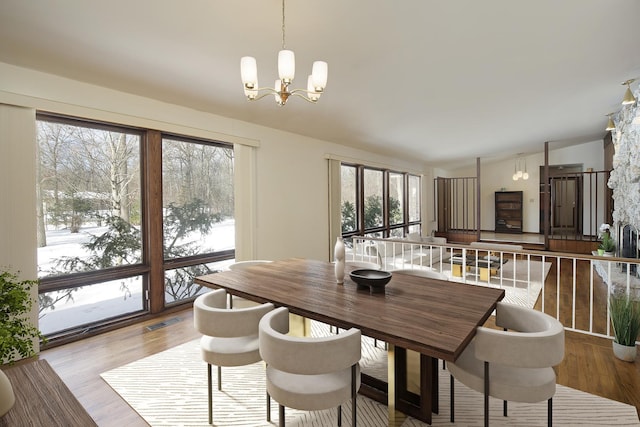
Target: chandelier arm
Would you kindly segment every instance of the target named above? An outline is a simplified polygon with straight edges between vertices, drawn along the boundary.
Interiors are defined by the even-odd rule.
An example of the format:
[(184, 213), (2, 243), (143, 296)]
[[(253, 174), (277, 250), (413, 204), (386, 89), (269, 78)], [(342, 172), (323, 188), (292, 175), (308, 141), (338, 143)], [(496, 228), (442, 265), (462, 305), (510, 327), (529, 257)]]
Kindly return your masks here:
[(256, 101), (261, 99), (267, 96), (278, 94), (280, 93), (271, 88), (262, 88), (257, 90), (258, 91), (266, 91), (266, 93), (262, 93), (253, 98), (248, 98), (248, 100), (252, 101)]
[(323, 92), (319, 92), (311, 91), (307, 89), (294, 89), (289, 91), (290, 94), (298, 94), (303, 93), (307, 95), (308, 96), (312, 94), (316, 94), (321, 95), (322, 93)]
[(318, 100), (314, 100), (305, 95), (299, 92), (308, 92), (303, 90), (297, 90), (299, 91), (290, 92), (290, 95), (293, 95), (303, 99), (309, 102), (310, 103), (316, 103), (317, 101)]

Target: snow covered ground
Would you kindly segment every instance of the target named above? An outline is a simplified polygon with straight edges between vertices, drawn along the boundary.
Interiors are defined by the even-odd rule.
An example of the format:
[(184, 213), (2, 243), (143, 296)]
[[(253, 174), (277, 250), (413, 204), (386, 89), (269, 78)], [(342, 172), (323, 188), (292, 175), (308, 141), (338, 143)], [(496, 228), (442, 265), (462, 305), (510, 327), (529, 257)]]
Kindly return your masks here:
[[(81, 287), (72, 293), (72, 300), (56, 302), (54, 309), (46, 309), (40, 313), (40, 329), (45, 335), (72, 327), (106, 319), (127, 313), (143, 310), (142, 287), (142, 277), (132, 277)], [(106, 227), (91, 226), (82, 228), (79, 233), (71, 233), (67, 230), (52, 230), (47, 232), (47, 246), (38, 249), (38, 264), (41, 278), (55, 265), (55, 260), (63, 256), (73, 256), (86, 257), (88, 254), (81, 245), (90, 241), (91, 237), (106, 232)], [(235, 248), (235, 221), (231, 219), (214, 225), (210, 233), (205, 236), (195, 235), (188, 241), (199, 241), (199, 247), (219, 251)], [(223, 269), (234, 261), (228, 260), (211, 266), (216, 269)], [(52, 292), (51, 296), (55, 299), (59, 292)]]

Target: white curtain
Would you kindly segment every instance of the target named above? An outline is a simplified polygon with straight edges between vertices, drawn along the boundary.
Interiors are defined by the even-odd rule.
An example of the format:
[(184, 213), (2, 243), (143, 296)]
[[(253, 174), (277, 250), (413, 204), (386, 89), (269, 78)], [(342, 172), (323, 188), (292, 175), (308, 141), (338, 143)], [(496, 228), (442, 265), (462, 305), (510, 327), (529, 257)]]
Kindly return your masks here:
[(333, 260), (333, 250), (337, 237), (341, 235), (341, 161), (333, 159), (328, 159), (329, 189), (329, 216), (329, 260)]
[(257, 259), (256, 224), (256, 148), (241, 144), (234, 144), (234, 191), (235, 241), (236, 261)]
[[(35, 109), (25, 108), (0, 103), (0, 268), (8, 268), (14, 273), (19, 273), (19, 278), (32, 280), (37, 278), (36, 197), (36, 140)], [(37, 287), (33, 287), (31, 291), (34, 302), (29, 318), (32, 324), (37, 327), (38, 321)], [(33, 341), (37, 352), (39, 344), (38, 340)]]

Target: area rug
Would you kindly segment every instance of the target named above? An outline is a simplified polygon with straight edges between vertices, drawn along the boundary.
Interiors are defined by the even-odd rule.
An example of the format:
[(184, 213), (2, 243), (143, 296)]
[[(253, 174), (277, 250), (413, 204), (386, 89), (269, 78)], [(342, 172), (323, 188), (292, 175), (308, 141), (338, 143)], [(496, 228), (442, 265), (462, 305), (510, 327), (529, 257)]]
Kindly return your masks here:
[(450, 261), (445, 261), (441, 264), (437, 264), (434, 268), (446, 275), (448, 280), (458, 282), (505, 289), (505, 296), (504, 301), (512, 304), (521, 305), (529, 308), (533, 308), (538, 298), (551, 267), (551, 262), (519, 260), (514, 260), (510, 257), (507, 262), (502, 265), (495, 275), (491, 275), (489, 280), (481, 280), (479, 274), (479, 270), (472, 268), (468, 270), (465, 277), (454, 276), (452, 273), (452, 265)]
[[(207, 426), (207, 396), (206, 365), (200, 358), (199, 340), (195, 340), (101, 374), (102, 378), (152, 427), (169, 426)], [(278, 422), (277, 404), (272, 402), (272, 423), (267, 422), (263, 362), (243, 367), (222, 368), (222, 391), (217, 391), (217, 381), (214, 373), (214, 426), (275, 426)], [(640, 426), (635, 407), (558, 385), (554, 401), (553, 417), (555, 426)], [(483, 396), (456, 382), (455, 394), (456, 400), (455, 423), (449, 423), (449, 373), (439, 367), (440, 414), (434, 414), (432, 426), (481, 426), (483, 422)], [(491, 399), (491, 426), (546, 426), (546, 402), (531, 404), (509, 403), (509, 417), (502, 417), (502, 401)], [(286, 426), (337, 426), (336, 410), (305, 412), (286, 408)], [(388, 412), (386, 406), (358, 394), (358, 426), (373, 427), (388, 425)], [(380, 341), (375, 347), (372, 339), (365, 337), (363, 341), (363, 371), (375, 376), (386, 376), (386, 353)], [(402, 423), (403, 427), (428, 426), (422, 422), (408, 416)], [(313, 335), (328, 333), (328, 326), (313, 321)], [(351, 404), (343, 405), (343, 417), (346, 425), (350, 422)]]

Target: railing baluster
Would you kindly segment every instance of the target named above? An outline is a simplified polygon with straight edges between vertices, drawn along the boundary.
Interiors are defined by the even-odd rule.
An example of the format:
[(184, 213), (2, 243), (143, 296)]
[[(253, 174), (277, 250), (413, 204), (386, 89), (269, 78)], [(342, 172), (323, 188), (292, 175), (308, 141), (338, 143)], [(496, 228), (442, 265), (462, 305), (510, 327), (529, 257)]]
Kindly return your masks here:
[[(509, 292), (523, 288), (518, 285), (518, 273), (527, 268), (521, 276), (526, 278), (526, 301), (529, 306), (536, 303), (537, 293), (532, 281), (537, 279), (537, 269), (533, 268), (532, 260), (541, 260), (540, 275), (541, 311), (545, 312), (548, 306), (546, 264), (555, 262), (556, 266), (555, 317), (559, 320), (562, 311), (567, 329), (602, 337), (612, 337), (608, 303), (606, 309), (606, 320), (594, 317), (603, 314), (596, 292), (600, 292), (599, 284), (596, 280), (596, 274), (601, 277), (608, 296), (611, 292), (614, 285), (625, 287), (628, 295), (640, 292), (640, 276), (636, 273), (640, 267), (640, 260), (626, 259), (625, 260), (572, 254), (547, 253), (536, 251), (510, 251), (473, 248), (466, 245), (421, 243), (371, 237), (353, 236), (349, 259), (376, 263), (386, 270), (397, 268), (417, 268), (426, 267), (433, 268), (444, 274), (448, 265), (450, 273), (456, 267), (461, 267), (461, 277), (453, 277), (455, 281), (480, 285), (492, 285), (490, 270), (486, 281), (480, 279), (480, 269), (476, 268), (467, 272), (468, 264), (476, 266), (483, 265), (484, 259), (480, 254), (486, 252), (490, 258), (493, 252), (502, 268), (504, 261), (513, 262), (513, 276), (500, 267), (493, 283), (497, 283)], [(571, 307), (563, 307), (561, 293), (571, 277)], [(460, 265), (454, 264), (454, 251), (462, 254)], [(589, 266), (589, 272), (578, 272), (578, 265)], [(577, 316), (588, 313), (588, 326)], [(579, 301), (588, 301), (588, 307), (578, 306)], [(580, 292), (586, 292), (586, 280), (588, 280), (588, 294), (585, 298)], [(525, 264), (518, 264), (519, 259), (525, 259)], [(571, 272), (564, 272), (564, 268), (571, 268)], [(577, 280), (582, 281), (579, 290)], [(605, 331), (600, 331), (600, 327), (606, 327)], [(487, 257), (487, 267), (491, 266)], [(514, 279), (509, 287), (509, 279)], [(570, 309), (571, 319), (567, 318)], [(429, 254), (424, 253), (428, 249)]]

